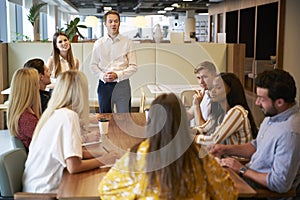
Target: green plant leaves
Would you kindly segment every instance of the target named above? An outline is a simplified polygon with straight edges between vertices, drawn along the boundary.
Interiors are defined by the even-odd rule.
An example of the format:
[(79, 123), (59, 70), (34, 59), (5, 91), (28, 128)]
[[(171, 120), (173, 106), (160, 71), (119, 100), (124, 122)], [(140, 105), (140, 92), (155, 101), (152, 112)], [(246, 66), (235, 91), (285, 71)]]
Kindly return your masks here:
[(83, 25), (79, 25), (77, 24), (81, 21), (80, 20), (77, 16), (75, 19), (70, 21), (70, 22), (66, 24), (67, 28), (65, 32), (68, 36), (68, 38), (71, 42), (73, 38), (77, 33), (81, 38), (84, 38), (84, 36), (80, 33), (78, 28), (87, 28), (87, 26)]
[(32, 25), (33, 27), (36, 20), (39, 16), (40, 12), (40, 9), (48, 3), (40, 3), (38, 4), (33, 4), (29, 11), (29, 14), (27, 16), (28, 19)]

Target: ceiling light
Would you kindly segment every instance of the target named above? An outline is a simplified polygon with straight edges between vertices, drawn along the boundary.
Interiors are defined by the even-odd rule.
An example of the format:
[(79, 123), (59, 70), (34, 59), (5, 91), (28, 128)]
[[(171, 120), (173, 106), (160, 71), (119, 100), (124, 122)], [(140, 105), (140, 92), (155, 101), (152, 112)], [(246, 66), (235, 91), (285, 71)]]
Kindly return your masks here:
[(95, 16), (87, 16), (85, 19), (85, 24), (89, 27), (97, 27), (98, 25), (99, 19)]
[(180, 7), (178, 3), (174, 3), (170, 6), (177, 8), (179, 8)]
[(198, 15), (208, 15), (208, 13), (198, 13)]
[(184, 0), (182, 1), (189, 2), (194, 1), (192, 0)]
[(164, 10), (160, 10), (156, 12), (159, 14), (165, 14), (167, 12)]
[(171, 11), (175, 8), (173, 7), (165, 7), (164, 10), (167, 11)]
[(104, 9), (103, 7), (104, 11), (108, 11), (112, 10), (112, 7), (104, 7)]
[(143, 16), (136, 16), (134, 22), (135, 22), (135, 26), (138, 28), (144, 28), (146, 26), (147, 22), (145, 17)]

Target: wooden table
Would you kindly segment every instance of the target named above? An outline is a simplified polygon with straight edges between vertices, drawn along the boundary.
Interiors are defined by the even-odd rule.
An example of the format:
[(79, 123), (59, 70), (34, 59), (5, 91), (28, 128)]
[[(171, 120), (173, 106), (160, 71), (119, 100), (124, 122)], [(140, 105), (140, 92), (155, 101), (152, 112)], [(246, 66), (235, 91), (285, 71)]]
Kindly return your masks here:
[(230, 175), (233, 180), (234, 181), (239, 193), (239, 197), (252, 197), (256, 195), (256, 191), (249, 185), (236, 173), (230, 168), (226, 168)]
[[(100, 148), (103, 144), (106, 149), (125, 153), (126, 150), (143, 140), (143, 136), (145, 128), (145, 113), (115, 113), (113, 114), (102, 114), (101, 117), (109, 118), (110, 122), (109, 125), (109, 129), (106, 140), (99, 144)], [(65, 169), (62, 179), (57, 196), (60, 199), (99, 199), (98, 186), (100, 182), (107, 172), (108, 172), (109, 168), (100, 168), (76, 174), (69, 174)], [(93, 124), (97, 123), (97, 121), (91, 122)], [(95, 128), (99, 128), (96, 125)]]
[[(111, 118), (110, 119), (108, 138), (112, 146), (109, 146), (109, 149), (113, 147), (125, 152), (127, 148), (129, 148), (138, 143), (143, 139), (144, 128), (145, 122), (145, 118), (144, 113), (128, 113), (126, 114), (110, 114), (105, 117)], [(109, 168), (100, 168), (76, 174), (70, 174), (66, 171), (64, 171), (62, 181), (60, 185), (59, 190), (57, 195), (58, 199), (99, 199), (98, 188), (100, 182), (107, 172), (108, 172)], [(230, 168), (228, 170), (236, 185), (238, 189), (240, 197), (250, 197), (255, 195), (256, 193), (247, 183), (234, 172)], [(136, 134), (133, 137), (125, 133), (127, 132)], [(108, 143), (103, 145), (109, 145)]]

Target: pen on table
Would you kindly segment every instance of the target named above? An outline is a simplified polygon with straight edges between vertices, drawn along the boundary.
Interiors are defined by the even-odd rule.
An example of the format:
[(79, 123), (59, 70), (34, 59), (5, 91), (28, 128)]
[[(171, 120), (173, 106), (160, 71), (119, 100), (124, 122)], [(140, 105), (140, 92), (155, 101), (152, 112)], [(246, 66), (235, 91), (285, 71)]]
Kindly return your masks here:
[(103, 146), (102, 147), (108, 154), (109, 152), (109, 150)]

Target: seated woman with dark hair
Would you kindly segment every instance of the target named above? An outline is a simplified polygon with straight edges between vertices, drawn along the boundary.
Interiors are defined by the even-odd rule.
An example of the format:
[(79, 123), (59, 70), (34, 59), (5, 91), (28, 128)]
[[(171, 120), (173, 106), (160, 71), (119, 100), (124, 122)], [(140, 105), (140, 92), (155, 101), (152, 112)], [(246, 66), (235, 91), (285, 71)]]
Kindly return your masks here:
[(212, 103), (212, 111), (210, 115), (209, 120), (205, 123), (199, 126), (195, 127), (199, 134), (195, 139), (197, 143), (204, 144), (204, 145), (221, 143), (226, 144), (243, 144), (249, 142), (253, 137), (255, 138), (257, 134), (257, 128), (254, 121), (251, 111), (247, 103), (243, 87), (240, 81), (236, 75), (232, 73), (219, 73), (213, 81), (213, 87), (210, 92), (210, 95)]
[(204, 150), (199, 153), (199, 146), (192, 141), (194, 135), (190, 134), (185, 108), (174, 93), (159, 95), (152, 103), (148, 116), (148, 122), (145, 134), (147, 138), (127, 152), (110, 170), (101, 182), (99, 188), (100, 198), (105, 199), (162, 199), (236, 199), (238, 194), (233, 182), (230, 177), (227, 171), (220, 167), (215, 159)]

